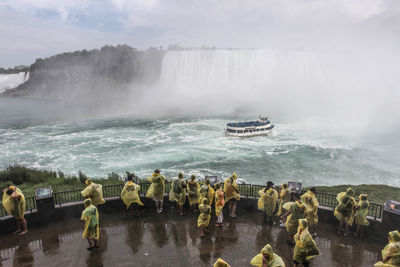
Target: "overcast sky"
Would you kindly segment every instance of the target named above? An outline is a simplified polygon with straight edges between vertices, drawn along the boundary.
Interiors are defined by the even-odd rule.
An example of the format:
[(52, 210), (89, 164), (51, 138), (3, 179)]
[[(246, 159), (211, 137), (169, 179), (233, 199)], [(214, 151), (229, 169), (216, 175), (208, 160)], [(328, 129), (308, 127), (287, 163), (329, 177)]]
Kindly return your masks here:
[(106, 44), (127, 44), (140, 49), (144, 49), (150, 46), (166, 46), (176, 43), (185, 46), (199, 47), (203, 45), (225, 48), (265, 48), (284, 49), (301, 48), (306, 50), (339, 51), (371, 47), (383, 49), (396, 49), (400, 28), (400, 1), (396, 0), (267, 0), (261, 1), (245, 0), (92, 0), (0, 0), (0, 67), (8, 67), (22, 64), (29, 65), (37, 58), (42, 58), (62, 52), (98, 48)]

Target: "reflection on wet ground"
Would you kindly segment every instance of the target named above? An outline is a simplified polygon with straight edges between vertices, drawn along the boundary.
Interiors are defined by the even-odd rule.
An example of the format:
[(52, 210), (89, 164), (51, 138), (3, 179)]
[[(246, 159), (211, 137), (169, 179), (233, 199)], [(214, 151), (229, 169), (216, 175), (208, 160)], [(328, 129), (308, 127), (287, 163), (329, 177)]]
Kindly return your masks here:
[[(0, 251), (1, 261), (0, 266), (128, 266), (210, 266), (219, 257), (225, 259), (233, 266), (248, 266), (252, 257), (259, 253), (260, 249), (267, 243), (271, 244), (277, 254), (281, 255), (288, 266), (292, 266), (292, 250), (286, 243), (287, 235), (285, 229), (278, 226), (269, 227), (261, 224), (263, 216), (259, 213), (242, 213), (235, 219), (227, 219), (223, 228), (217, 228), (211, 227), (211, 234), (204, 238), (200, 238), (200, 230), (196, 227), (197, 215), (189, 214), (178, 217), (173, 209), (159, 216), (148, 210), (144, 211), (138, 217), (129, 218), (124, 214), (101, 214), (100, 248), (91, 252), (86, 249), (87, 243), (81, 237), (82, 225), (78, 218), (33, 229), (25, 236), (0, 236)], [(368, 238), (360, 239), (352, 237), (340, 237), (335, 234), (335, 225), (321, 223), (316, 241), (323, 255), (312, 260), (312, 266), (347, 267), (372, 266), (380, 256), (380, 252), (386, 243), (384, 239), (382, 243), (372, 242)], [(212, 219), (210, 226), (214, 223)]]

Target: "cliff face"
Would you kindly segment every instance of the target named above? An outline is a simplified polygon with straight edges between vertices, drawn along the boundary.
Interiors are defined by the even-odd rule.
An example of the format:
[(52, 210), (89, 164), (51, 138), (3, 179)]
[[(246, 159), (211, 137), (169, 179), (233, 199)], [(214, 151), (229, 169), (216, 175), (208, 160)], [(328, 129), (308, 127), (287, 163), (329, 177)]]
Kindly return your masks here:
[(126, 45), (120, 46), (106, 46), (98, 50), (84, 50), (71, 53), (64, 53), (44, 59), (38, 59), (35, 63), (30, 66), (30, 78), (24, 83), (14, 89), (5, 91), (2, 95), (12, 97), (28, 97), (50, 99), (63, 99), (63, 100), (93, 97), (120, 92), (132, 87), (135, 83), (148, 84), (158, 81), (160, 74), (161, 64), (163, 52), (158, 50), (137, 51)]

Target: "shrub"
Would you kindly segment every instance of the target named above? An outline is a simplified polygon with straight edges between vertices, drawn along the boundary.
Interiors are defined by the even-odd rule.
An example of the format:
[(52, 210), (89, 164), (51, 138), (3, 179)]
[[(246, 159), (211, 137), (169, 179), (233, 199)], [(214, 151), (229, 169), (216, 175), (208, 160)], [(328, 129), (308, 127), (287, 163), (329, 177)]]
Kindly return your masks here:
[(113, 181), (119, 181), (123, 178), (118, 174), (113, 172), (111, 173), (109, 173), (108, 176), (108, 180)]
[(78, 176), (81, 183), (85, 183), (86, 179), (88, 179), (88, 178), (80, 169), (78, 172)]
[(64, 172), (63, 172), (60, 170), (58, 170), (58, 177), (61, 178), (65, 178), (65, 176)]

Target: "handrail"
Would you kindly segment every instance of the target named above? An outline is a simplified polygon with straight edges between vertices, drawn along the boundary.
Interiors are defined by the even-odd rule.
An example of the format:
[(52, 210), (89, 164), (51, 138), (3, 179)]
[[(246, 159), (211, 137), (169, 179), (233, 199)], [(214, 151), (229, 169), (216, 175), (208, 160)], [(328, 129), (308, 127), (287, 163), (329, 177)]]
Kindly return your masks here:
[[(24, 210), (29, 210), (31, 213), (35, 208), (36, 210), (36, 202), (34, 197), (27, 197), (26, 199), (25, 197), (26, 205), (26, 209)], [(1, 202), (0, 204), (0, 217), (7, 216), (8, 214), (5, 209)]]
[[(55, 192), (53, 196), (55, 205), (61, 205), (66, 203), (82, 201), (85, 200), (80, 193), (81, 189)], [(336, 194), (317, 192), (315, 195), (321, 207), (335, 208), (338, 203), (336, 199)], [(258, 198), (258, 192), (265, 187), (264, 185), (244, 184), (238, 184), (239, 190), (242, 197), (251, 197)], [(119, 196), (123, 188), (123, 184), (116, 184), (112, 185), (103, 185), (103, 197), (114, 197)], [(383, 205), (371, 202), (370, 203), (368, 215), (374, 218), (375, 220), (382, 219), (383, 213)], [(139, 181), (140, 189), (140, 196), (144, 197), (151, 184), (149, 181)], [(26, 209), (31, 211), (36, 208), (36, 202), (34, 197), (28, 197), (26, 200)], [(7, 214), (2, 204), (0, 204), (0, 217), (8, 215)], [(172, 183), (166, 182), (166, 194), (169, 194)]]

